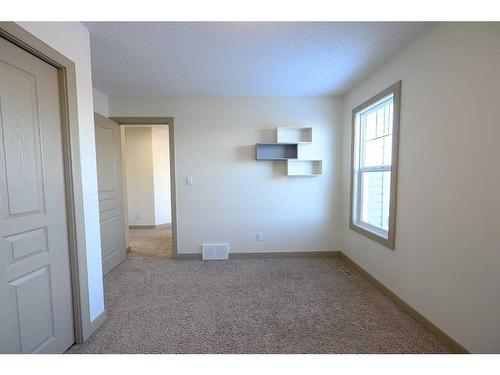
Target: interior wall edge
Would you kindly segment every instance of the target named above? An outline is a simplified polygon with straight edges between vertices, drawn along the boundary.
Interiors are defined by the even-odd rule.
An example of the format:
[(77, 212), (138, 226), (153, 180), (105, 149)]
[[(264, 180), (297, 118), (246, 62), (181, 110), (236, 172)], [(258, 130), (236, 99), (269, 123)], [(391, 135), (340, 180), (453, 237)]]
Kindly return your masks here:
[(388, 288), (381, 282), (373, 276), (343, 252), (341, 251), (339, 256), (343, 260), (351, 267), (359, 273), (384, 295), (400, 308), (423, 326), (428, 331), (434, 335), (454, 354), (471, 354), (464, 346), (454, 339), (430, 320)]

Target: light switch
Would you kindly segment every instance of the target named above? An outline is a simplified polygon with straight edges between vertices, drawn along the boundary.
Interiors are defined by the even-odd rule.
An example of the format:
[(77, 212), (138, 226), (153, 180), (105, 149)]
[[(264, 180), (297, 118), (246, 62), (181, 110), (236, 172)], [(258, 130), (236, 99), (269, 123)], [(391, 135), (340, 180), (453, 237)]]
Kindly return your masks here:
[(188, 185), (193, 185), (193, 176), (186, 176), (185, 180), (185, 184)]

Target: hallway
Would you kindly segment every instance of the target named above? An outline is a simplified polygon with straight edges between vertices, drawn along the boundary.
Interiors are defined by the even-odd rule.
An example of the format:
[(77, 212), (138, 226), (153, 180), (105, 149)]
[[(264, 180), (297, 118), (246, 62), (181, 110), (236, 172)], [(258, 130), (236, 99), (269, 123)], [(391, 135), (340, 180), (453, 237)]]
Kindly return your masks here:
[(132, 257), (149, 257), (165, 259), (172, 259), (172, 229), (171, 224), (157, 225), (155, 229), (141, 229), (129, 228), (129, 240), (130, 250), (128, 255)]

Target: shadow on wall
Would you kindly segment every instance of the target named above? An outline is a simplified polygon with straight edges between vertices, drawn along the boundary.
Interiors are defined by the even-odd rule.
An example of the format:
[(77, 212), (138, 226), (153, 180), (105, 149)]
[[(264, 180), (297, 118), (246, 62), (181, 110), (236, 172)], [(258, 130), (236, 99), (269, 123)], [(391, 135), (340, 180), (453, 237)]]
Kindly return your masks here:
[(240, 146), (236, 148), (236, 153), (238, 163), (239, 162), (250, 162), (255, 161), (255, 145), (249, 145), (247, 146)]
[(236, 147), (236, 155), (238, 163), (239, 162), (258, 163), (265, 166), (272, 172), (271, 176), (274, 178), (281, 178), (286, 177), (286, 161), (256, 160), (256, 154), (255, 145), (249, 145), (243, 146)]
[[(249, 162), (254, 162), (256, 159), (256, 155), (255, 144), (245, 146), (240, 146), (236, 148), (237, 161), (242, 162), (246, 161)], [(276, 129), (258, 129), (258, 136), (257, 138), (259, 143), (276, 143)]]
[(289, 178), (287, 175), (287, 162), (285, 161), (271, 161), (272, 167), (272, 174), (273, 178)]
[(258, 129), (258, 136), (259, 142), (264, 143), (273, 143), (277, 142), (276, 135), (276, 131), (278, 131), (275, 128), (271, 129)]

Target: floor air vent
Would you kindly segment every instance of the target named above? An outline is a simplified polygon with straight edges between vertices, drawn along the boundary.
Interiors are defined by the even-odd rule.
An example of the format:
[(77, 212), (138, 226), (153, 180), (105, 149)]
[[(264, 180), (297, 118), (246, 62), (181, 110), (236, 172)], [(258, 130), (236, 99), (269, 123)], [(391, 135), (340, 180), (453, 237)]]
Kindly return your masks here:
[(350, 269), (346, 266), (342, 264), (338, 264), (337, 266), (340, 271), (345, 275), (348, 276), (352, 276), (352, 270)]
[(228, 244), (218, 243), (207, 243), (202, 245), (202, 250), (203, 260), (228, 260), (229, 246)]

